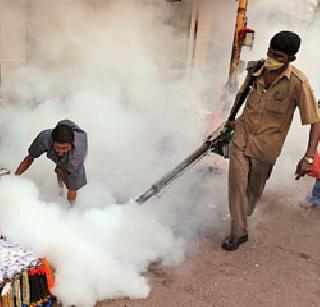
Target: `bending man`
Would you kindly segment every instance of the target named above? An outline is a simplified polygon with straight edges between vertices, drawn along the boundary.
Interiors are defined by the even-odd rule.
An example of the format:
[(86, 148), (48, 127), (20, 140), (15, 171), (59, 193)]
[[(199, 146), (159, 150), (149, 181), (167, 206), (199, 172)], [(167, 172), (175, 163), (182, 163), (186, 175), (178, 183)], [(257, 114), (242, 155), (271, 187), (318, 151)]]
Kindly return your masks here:
[(87, 155), (87, 134), (82, 130), (73, 122), (69, 120), (65, 120), (58, 122), (55, 128), (42, 131), (39, 134), (29, 147), (28, 154), (19, 165), (14, 175), (20, 175), (28, 169), (35, 159), (46, 153), (47, 157), (56, 163), (55, 171), (57, 176), (58, 183), (61, 188), (65, 185), (67, 189), (67, 198), (72, 205), (75, 201), (76, 197), (76, 191), (83, 187), (87, 182), (84, 165), (84, 161)]

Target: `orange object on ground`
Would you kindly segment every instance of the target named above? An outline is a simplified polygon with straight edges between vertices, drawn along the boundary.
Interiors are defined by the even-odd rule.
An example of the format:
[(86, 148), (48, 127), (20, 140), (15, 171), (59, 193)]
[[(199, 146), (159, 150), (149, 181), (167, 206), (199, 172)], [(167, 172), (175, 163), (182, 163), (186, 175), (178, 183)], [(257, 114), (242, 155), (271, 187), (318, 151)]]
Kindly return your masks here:
[(44, 270), (43, 265), (39, 265), (41, 266), (34, 267), (29, 269), (29, 276), (34, 277), (32, 276), (39, 275), (45, 275), (45, 271)]
[(320, 179), (320, 157), (317, 151), (314, 156), (314, 159), (312, 167), (313, 167), (311, 172), (308, 172), (307, 175), (310, 176), (314, 177), (318, 179)]
[(48, 262), (46, 258), (44, 258), (42, 262), (43, 262), (43, 265), (47, 280), (48, 288), (50, 292), (54, 288), (55, 284), (55, 282), (53, 274)]
[(29, 276), (40, 275), (46, 275), (48, 289), (50, 293), (53, 288), (54, 288), (55, 284), (55, 282), (52, 271), (46, 258), (42, 258), (44, 259), (41, 259), (42, 264), (40, 266), (29, 269)]

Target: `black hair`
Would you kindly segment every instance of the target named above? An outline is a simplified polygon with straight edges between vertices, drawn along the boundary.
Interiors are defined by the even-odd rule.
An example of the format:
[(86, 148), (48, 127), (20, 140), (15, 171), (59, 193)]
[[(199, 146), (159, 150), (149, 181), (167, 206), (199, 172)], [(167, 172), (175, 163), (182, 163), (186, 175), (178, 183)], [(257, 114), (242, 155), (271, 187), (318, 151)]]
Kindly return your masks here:
[(272, 48), (283, 52), (289, 56), (294, 56), (299, 50), (301, 42), (301, 38), (295, 33), (291, 31), (281, 31), (273, 36), (270, 42), (270, 47)]
[(65, 125), (58, 125), (53, 129), (52, 134), (52, 139), (53, 143), (63, 144), (67, 143), (69, 144), (73, 144), (74, 138), (74, 134), (72, 130), (72, 127)]

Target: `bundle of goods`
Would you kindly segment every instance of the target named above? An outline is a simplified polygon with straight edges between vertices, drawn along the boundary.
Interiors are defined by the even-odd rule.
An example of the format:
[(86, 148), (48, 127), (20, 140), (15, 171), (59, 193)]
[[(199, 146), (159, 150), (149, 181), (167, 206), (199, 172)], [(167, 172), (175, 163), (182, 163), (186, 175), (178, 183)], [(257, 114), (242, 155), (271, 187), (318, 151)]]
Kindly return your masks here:
[(46, 259), (40, 259), (30, 250), (22, 248), (15, 244), (10, 243), (5, 240), (0, 240), (0, 307), (8, 307), (39, 306), (51, 306), (53, 299), (52, 295), (50, 293), (54, 285), (54, 281), (52, 272)]

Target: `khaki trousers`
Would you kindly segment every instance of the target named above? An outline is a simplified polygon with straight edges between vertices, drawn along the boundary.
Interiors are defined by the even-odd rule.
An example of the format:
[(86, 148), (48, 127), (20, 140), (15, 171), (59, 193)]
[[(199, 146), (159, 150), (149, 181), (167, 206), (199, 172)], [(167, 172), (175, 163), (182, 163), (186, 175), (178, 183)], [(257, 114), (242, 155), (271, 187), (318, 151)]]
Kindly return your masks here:
[(273, 163), (260, 161), (250, 157), (245, 156), (243, 151), (237, 147), (234, 143), (231, 142), (230, 147), (229, 181), (229, 206), (231, 218), (231, 236), (239, 237), (248, 234), (247, 216), (252, 214), (257, 203), (261, 197), (266, 183), (271, 174)]

